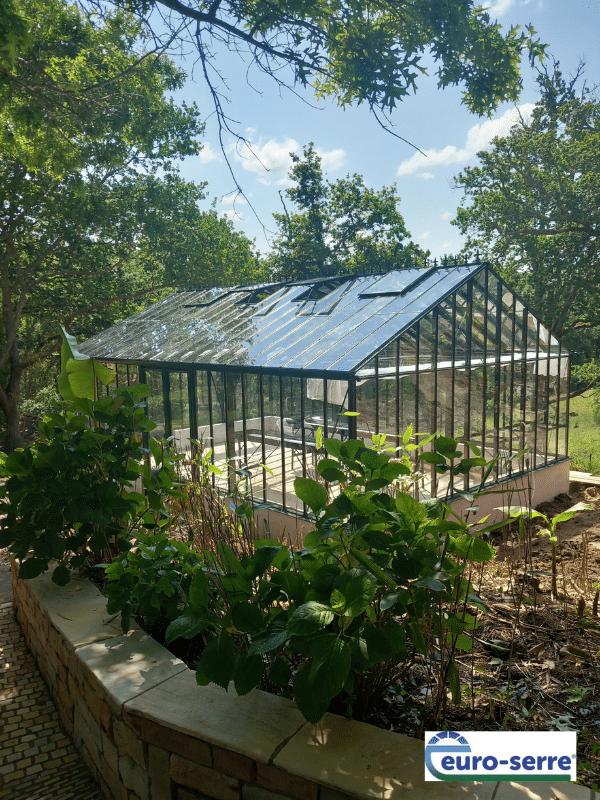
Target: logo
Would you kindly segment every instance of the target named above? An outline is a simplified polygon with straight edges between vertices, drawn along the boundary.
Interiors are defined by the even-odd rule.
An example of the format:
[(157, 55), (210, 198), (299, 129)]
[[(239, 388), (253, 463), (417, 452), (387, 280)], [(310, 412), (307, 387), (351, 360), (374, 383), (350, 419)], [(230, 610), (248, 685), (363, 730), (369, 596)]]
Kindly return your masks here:
[(576, 781), (576, 732), (469, 732), (463, 733), (443, 731), (438, 733), (427, 732), (425, 739), (425, 781)]

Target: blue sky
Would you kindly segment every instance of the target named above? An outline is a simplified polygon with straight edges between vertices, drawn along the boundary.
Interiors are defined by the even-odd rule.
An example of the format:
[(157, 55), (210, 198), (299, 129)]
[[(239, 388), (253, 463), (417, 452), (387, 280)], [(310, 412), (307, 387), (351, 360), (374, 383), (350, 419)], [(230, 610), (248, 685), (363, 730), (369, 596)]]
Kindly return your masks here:
[[(452, 188), (452, 180), (465, 166), (476, 163), (476, 153), (488, 146), (493, 137), (506, 134), (519, 111), (512, 103), (501, 106), (491, 119), (474, 117), (462, 106), (460, 89), (437, 90), (434, 75), (419, 80), (417, 93), (408, 97), (390, 116), (396, 133), (424, 150), (428, 157), (420, 156), (413, 148), (381, 129), (366, 107), (341, 110), (333, 102), (316, 103), (308, 91), (301, 95), (306, 102), (250, 69), (234, 54), (221, 53), (217, 63), (228, 88), (222, 88), (230, 101), (225, 112), (238, 123), (233, 125), (250, 141), (259, 161), (248, 148), (236, 146), (235, 139), (226, 133), (224, 138), (231, 165), (258, 219), (245, 199), (235, 194), (235, 185), (219, 147), (217, 126), (209, 95), (200, 76), (190, 78), (176, 100), (196, 101), (206, 122), (203, 153), (180, 164), (182, 176), (192, 181), (208, 181), (208, 204), (215, 198), (218, 212), (231, 217), (237, 229), (245, 232), (262, 252), (269, 250), (269, 239), (276, 228), (271, 214), (282, 210), (279, 193), (289, 186), (290, 151), (301, 152), (302, 146), (312, 141), (322, 157), (326, 177), (331, 180), (355, 173), (363, 174), (366, 185), (375, 189), (396, 183), (401, 200), (400, 208), (413, 239), (437, 257), (446, 252), (457, 252), (463, 243), (457, 229), (450, 224), (462, 197), (460, 191)], [(495, 0), (489, 14), (504, 26), (532, 24), (541, 40), (550, 44), (549, 53), (560, 61), (563, 73), (572, 73), (584, 59), (588, 84), (600, 84), (600, 0)], [(537, 98), (536, 83), (527, 62), (523, 67), (525, 87), (518, 105), (525, 115)], [(193, 74), (193, 53), (182, 62), (187, 72)]]

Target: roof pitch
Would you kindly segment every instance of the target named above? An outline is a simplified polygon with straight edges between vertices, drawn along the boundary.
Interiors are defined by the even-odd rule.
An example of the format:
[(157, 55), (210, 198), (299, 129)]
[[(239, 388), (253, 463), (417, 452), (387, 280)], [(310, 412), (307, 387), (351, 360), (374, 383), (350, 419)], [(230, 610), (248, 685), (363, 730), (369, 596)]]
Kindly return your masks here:
[(485, 266), (476, 264), (395, 271), (383, 275), (345, 276), (320, 280), (207, 290), (178, 291), (129, 318), (90, 338), (80, 346), (81, 352), (99, 359), (145, 363), (154, 361), (207, 366), (234, 366), (277, 370), (286, 369), (351, 373)]

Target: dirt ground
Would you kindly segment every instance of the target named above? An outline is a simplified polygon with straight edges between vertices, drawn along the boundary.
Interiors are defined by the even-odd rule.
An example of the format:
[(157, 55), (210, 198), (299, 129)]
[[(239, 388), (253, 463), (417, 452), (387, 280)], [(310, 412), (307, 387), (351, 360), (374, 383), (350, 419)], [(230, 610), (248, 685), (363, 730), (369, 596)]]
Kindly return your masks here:
[[(541, 535), (539, 519), (523, 534), (516, 526), (492, 540), (498, 555), (479, 575), (471, 574), (475, 589), (492, 613), (478, 613), (477, 618), (482, 624), (475, 632), (473, 650), (458, 656), (461, 687), (461, 705), (454, 705), (448, 697), (444, 725), (450, 730), (578, 730), (578, 774), (581, 782), (600, 791), (600, 622), (597, 593), (600, 586), (600, 488), (590, 487), (575, 495), (563, 494), (537, 508), (551, 518), (581, 501), (591, 504), (592, 510), (580, 512), (574, 518), (557, 526), (557, 595), (553, 594), (551, 574), (552, 564), (551, 545), (547, 536)], [(398, 692), (391, 694), (385, 716), (394, 731), (418, 735), (424, 699), (432, 694), (434, 686), (428, 665), (417, 661), (398, 675)], [(373, 714), (372, 722), (383, 726), (382, 712)]]

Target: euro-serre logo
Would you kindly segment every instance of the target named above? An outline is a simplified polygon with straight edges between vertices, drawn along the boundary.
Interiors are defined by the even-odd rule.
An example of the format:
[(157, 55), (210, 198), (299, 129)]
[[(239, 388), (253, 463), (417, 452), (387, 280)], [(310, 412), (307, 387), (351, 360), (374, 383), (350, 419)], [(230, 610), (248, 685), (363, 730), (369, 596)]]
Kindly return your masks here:
[(576, 732), (460, 732), (442, 731), (437, 733), (427, 732), (425, 738), (425, 781), (576, 781)]

